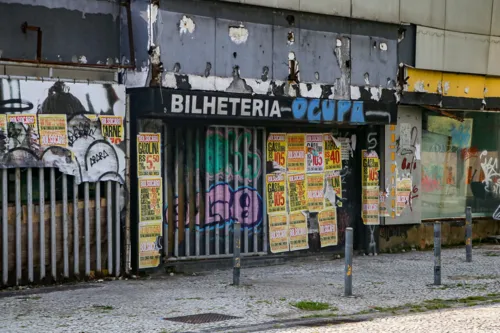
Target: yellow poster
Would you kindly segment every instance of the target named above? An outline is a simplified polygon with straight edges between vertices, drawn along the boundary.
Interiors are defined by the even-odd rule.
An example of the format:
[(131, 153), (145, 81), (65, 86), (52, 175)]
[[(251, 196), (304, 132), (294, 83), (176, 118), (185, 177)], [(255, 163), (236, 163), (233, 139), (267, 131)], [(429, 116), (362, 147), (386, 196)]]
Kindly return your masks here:
[(320, 174), (307, 174), (306, 179), (307, 196), (308, 210), (311, 212), (318, 212), (324, 209), (324, 174), (322, 173)]
[(362, 186), (379, 186), (379, 175), (378, 173), (380, 169), (380, 161), (376, 152), (369, 152), (365, 150), (362, 150)]
[(325, 154), (325, 171), (333, 171), (342, 169), (342, 152), (341, 143), (334, 139), (334, 137), (328, 133), (323, 135), (324, 140)]
[(287, 134), (287, 168), (288, 172), (293, 173), (300, 173), (305, 172), (305, 134)]
[(291, 213), (303, 211), (308, 209), (307, 205), (307, 201), (306, 174), (292, 174), (288, 176), (288, 192), (289, 210)]
[(41, 145), (49, 147), (51, 146), (66, 147), (68, 146), (67, 129), (67, 122), (65, 114), (38, 114), (38, 120), (39, 132)]
[(379, 218), (379, 186), (364, 186), (362, 189), (362, 217), (364, 225), (380, 225)]
[(99, 117), (101, 124), (101, 128), (103, 137), (108, 138), (111, 143), (116, 144), (120, 144), (124, 139), (124, 134), (123, 117), (119, 116), (114, 116), (100, 115)]
[(138, 177), (149, 176), (161, 176), (161, 134), (157, 133), (139, 133), (137, 136), (137, 144), (138, 166), (137, 170), (138, 172)]
[(269, 174), (266, 176), (267, 198), (267, 214), (286, 213), (286, 204), (285, 181), (285, 175), (281, 173), (274, 174)]
[(306, 145), (307, 149), (306, 158), (306, 168), (308, 173), (313, 172), (324, 172), (324, 165), (325, 161), (324, 157), (324, 142), (322, 134), (306, 134)]
[(3, 131), (1, 132), (6, 133), (7, 129), (7, 122), (6, 115), (4, 114), (0, 114), (0, 131)]
[(159, 266), (160, 262), (160, 253), (161, 245), (159, 244), (162, 233), (162, 221), (156, 221), (152, 222), (143, 222), (139, 223), (139, 269), (150, 268), (154, 268)]
[(410, 203), (409, 201), (411, 198), (410, 194), (412, 190), (412, 179), (410, 178), (404, 178), (402, 179), (396, 180), (396, 194), (397, 198), (396, 203), (396, 216), (400, 216), (403, 211)]
[(335, 205), (331, 202), (336, 203), (337, 207), (342, 207), (342, 201), (337, 202), (337, 198), (335, 196), (342, 200), (342, 183), (340, 171), (333, 171), (331, 172), (325, 173), (325, 208), (332, 207)]
[(162, 188), (162, 177), (153, 177), (147, 178), (145, 177), (138, 180), (139, 184), (139, 222), (161, 221), (163, 220), (162, 207), (163, 209)]
[(301, 250), (309, 248), (308, 243), (308, 231), (307, 222), (306, 218), (304, 214), (300, 212), (290, 214), (289, 219), (289, 233), (290, 247), (290, 251), (294, 251)]
[(270, 248), (272, 253), (280, 253), (289, 251), (289, 241), (288, 234), (289, 236), (288, 225), (288, 214), (278, 214), (269, 216), (270, 240)]
[(338, 245), (337, 217), (336, 208), (332, 208), (321, 211), (318, 215), (318, 219), (321, 247), (335, 246)]
[(268, 138), (267, 145), (267, 162), (271, 162), (273, 166), (273, 171), (286, 171), (287, 163), (287, 137), (285, 133), (271, 133)]

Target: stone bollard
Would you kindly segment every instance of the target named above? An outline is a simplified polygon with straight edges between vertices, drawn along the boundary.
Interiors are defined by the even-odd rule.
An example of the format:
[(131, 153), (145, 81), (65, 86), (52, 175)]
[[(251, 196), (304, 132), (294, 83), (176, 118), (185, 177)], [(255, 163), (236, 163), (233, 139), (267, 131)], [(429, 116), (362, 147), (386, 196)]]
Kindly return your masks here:
[(439, 222), (435, 222), (434, 225), (434, 285), (441, 285), (441, 223)]
[(345, 246), (345, 296), (347, 297), (352, 296), (352, 269), (353, 247), (353, 229), (349, 227), (346, 229)]
[(466, 210), (466, 226), (465, 224), (466, 230), (466, 235), (465, 239), (466, 247), (466, 262), (472, 262), (472, 218), (471, 207), (467, 207)]

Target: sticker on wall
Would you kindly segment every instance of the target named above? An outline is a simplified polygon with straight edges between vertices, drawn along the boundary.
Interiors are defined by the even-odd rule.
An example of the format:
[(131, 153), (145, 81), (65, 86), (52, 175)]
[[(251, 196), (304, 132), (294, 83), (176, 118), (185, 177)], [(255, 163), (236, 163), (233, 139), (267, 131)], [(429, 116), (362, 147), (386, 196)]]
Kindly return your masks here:
[(116, 144), (120, 144), (124, 140), (124, 136), (123, 117), (119, 116), (105, 116), (101, 115), (99, 117), (101, 124), (101, 128), (103, 136), (108, 139), (111, 143)]
[(285, 181), (285, 175), (282, 173), (278, 173), (274, 174), (269, 174), (266, 176), (267, 198), (267, 214), (286, 213), (286, 204)]
[(362, 150), (362, 186), (374, 186), (379, 187), (379, 175), (378, 173), (380, 169), (380, 161), (376, 152), (373, 151), (369, 152), (366, 150)]
[(137, 136), (137, 144), (138, 166), (137, 168), (138, 172), (138, 177), (149, 176), (161, 176), (161, 152), (160, 148), (161, 138), (161, 134), (157, 133), (139, 133)]
[(289, 231), (290, 251), (304, 250), (309, 248), (308, 243), (308, 232), (307, 221), (306, 216), (301, 212), (296, 213), (289, 214)]
[(350, 157), (353, 157), (353, 151), (351, 146), (351, 142), (350, 138), (337, 138), (337, 142), (338, 140), (340, 142), (341, 150), (341, 157), (343, 161), (348, 161)]
[(162, 234), (162, 221), (156, 221), (152, 222), (143, 222), (139, 223), (139, 269), (150, 268), (154, 268), (159, 266), (160, 262), (160, 254), (161, 246), (160, 241)]
[(336, 199), (342, 199), (342, 182), (341, 178), (340, 171), (329, 172), (325, 173), (325, 208), (337, 206), (338, 207), (342, 207), (342, 201)]
[(306, 177), (307, 199), (308, 207), (309, 212), (318, 212), (324, 209), (324, 174), (307, 174)]
[(54, 146), (68, 148), (67, 127), (67, 120), (65, 114), (39, 114), (38, 117), (38, 121), (40, 140), (42, 146), (46, 147), (50, 147)]
[(403, 178), (396, 180), (396, 194), (397, 198), (396, 203), (396, 216), (400, 216), (403, 211), (404, 211), (405, 207), (409, 206), (410, 194), (412, 190), (412, 178)]
[(162, 213), (163, 206), (162, 177), (154, 177), (146, 178), (139, 178), (139, 221), (142, 222), (158, 221), (162, 221), (163, 217)]
[[(272, 164), (272, 172), (281, 171), (286, 171), (287, 165), (287, 135), (284, 133), (270, 133), (267, 143), (267, 162)], [(271, 166), (268, 165), (267, 169), (270, 170)]]
[(300, 212), (308, 209), (307, 201), (306, 176), (305, 174), (292, 174), (287, 176), (288, 189), (288, 193), (289, 211), (292, 213), (296, 212)]
[(325, 161), (325, 171), (333, 171), (342, 169), (342, 150), (341, 143), (332, 136), (332, 135), (328, 133), (324, 135)]
[(379, 214), (379, 186), (364, 186), (362, 189), (362, 217), (364, 225), (380, 225)]
[(305, 134), (287, 134), (287, 168), (288, 172), (293, 173), (300, 173), (305, 172)]
[(306, 134), (306, 141), (307, 153), (306, 157), (307, 163), (307, 173), (314, 172), (324, 172), (324, 164), (325, 160), (324, 156), (323, 135), (321, 134)]
[(321, 248), (322, 247), (334, 246), (338, 245), (337, 219), (336, 208), (330, 208), (322, 211), (318, 214), (318, 219)]
[(272, 253), (280, 253), (289, 251), (289, 237), (288, 218), (288, 214), (278, 214), (269, 216), (270, 240), (270, 248)]

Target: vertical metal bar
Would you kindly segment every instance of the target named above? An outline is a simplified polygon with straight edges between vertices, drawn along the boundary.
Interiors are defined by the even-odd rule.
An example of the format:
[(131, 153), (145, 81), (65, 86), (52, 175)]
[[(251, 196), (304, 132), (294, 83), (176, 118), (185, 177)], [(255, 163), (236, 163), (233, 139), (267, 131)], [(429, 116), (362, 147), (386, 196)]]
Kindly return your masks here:
[(201, 195), (200, 182), (200, 129), (198, 128), (196, 129), (195, 156), (195, 164), (196, 172), (195, 179), (196, 185), (195, 183), (196, 199), (196, 218), (195, 239), (195, 255), (198, 256), (200, 255), (200, 213), (201, 215), (200, 208)]
[(27, 216), (28, 222), (27, 220), (28, 228), (28, 276), (29, 282), (34, 282), (34, 272), (33, 265), (34, 267), (33, 252), (33, 194), (32, 173), (32, 169), (28, 167), (27, 172), (27, 210), (28, 208)]
[[(168, 128), (164, 123), (163, 130), (164, 143), (163, 158), (163, 171), (164, 169), (163, 180), (164, 200), (163, 202), (168, 204), (168, 164), (168, 151), (167, 147), (168, 143)], [(168, 243), (169, 239), (168, 228), (168, 224), (173, 222), (169, 220), (167, 215), (167, 223), (163, 223), (163, 255), (168, 258)]]
[(15, 234), (16, 244), (15, 246), (16, 250), (16, 285), (18, 285), (22, 277), (22, 266), (21, 253), (22, 249), (21, 242), (21, 222), (22, 224), (21, 217), (22, 212), (21, 199), (21, 175), (20, 168), (15, 168), (15, 184), (16, 192), (15, 196), (16, 204), (16, 236)]
[[(224, 153), (224, 168), (223, 166), (224, 173), (224, 181), (227, 186), (229, 183), (228, 175), (229, 173), (229, 128), (225, 127)], [(224, 221), (224, 240), (225, 254), (229, 254), (229, 225), (228, 221), (230, 221), (230, 213), (229, 206), (225, 204)], [(225, 198), (224, 202), (230, 202), (230, 198)], [(227, 192), (225, 190), (224, 195), (227, 195)]]
[[(219, 127), (215, 126), (215, 136), (214, 134), (215, 142), (215, 153), (214, 151), (215, 159), (215, 166), (213, 174), (214, 176), (214, 186), (217, 186), (218, 180), (219, 182), (218, 175), (219, 167), (223, 162), (219, 160), (219, 152), (220, 146), (219, 148), (220, 143), (219, 136)], [(220, 224), (219, 226), (220, 221), (216, 220), (214, 225), (215, 229), (215, 255), (219, 255), (219, 230)], [(215, 190), (215, 199), (217, 203), (225, 199), (219, 197), (219, 191)], [(221, 214), (217, 212), (216, 216)], [(226, 218), (224, 212), (222, 215)], [(221, 222), (224, 223), (224, 221)]]
[(472, 218), (471, 207), (467, 207), (466, 210), (466, 262), (472, 262)]
[(434, 285), (441, 285), (441, 223), (439, 222), (435, 222), (434, 225)]
[(102, 272), (101, 253), (101, 202), (100, 193), (101, 189), (100, 182), (97, 182), (95, 188), (95, 226), (96, 248), (96, 272)]
[(50, 167), (50, 203), (51, 217), (50, 215), (51, 221), (51, 238), (50, 236), (51, 244), (51, 271), (53, 279), (57, 281), (57, 263), (56, 242), (56, 233), (57, 229), (56, 218), (56, 195), (55, 186), (56, 188), (55, 179), (55, 169)]
[(90, 273), (90, 216), (89, 193), (89, 183), (85, 181), (84, 186), (84, 223), (85, 245), (85, 276), (88, 276)]
[(44, 280), (46, 276), (45, 257), (46, 253), (45, 248), (46, 241), (45, 243), (45, 179), (44, 181), (45, 169), (40, 167), (39, 172), (39, 234), (40, 244), (39, 248), (40, 254), (40, 280)]
[[(267, 254), (268, 248), (268, 240), (267, 217), (267, 213), (266, 215), (267, 209), (266, 204), (267, 200), (266, 193), (266, 163), (262, 163), (262, 187), (262, 200), (263, 204), (262, 209), (262, 213), (263, 219), (262, 224), (263, 240), (262, 238), (263, 252)], [(262, 156), (267, 156), (267, 150), (266, 152), (267, 146), (267, 134), (265, 128), (262, 131)]]
[(115, 186), (115, 201), (114, 205), (115, 211), (115, 221), (116, 239), (115, 244), (116, 242), (115, 249), (115, 275), (118, 276), (121, 274), (121, 255), (120, 257), (121, 251), (121, 236), (120, 213), (120, 183), (116, 181)]
[(77, 182), (77, 178), (76, 175), (73, 179), (73, 234), (73, 238), (74, 266), (73, 270), (75, 275), (80, 275), (79, 247), (79, 219), (78, 192), (79, 188)]
[(352, 296), (352, 269), (353, 247), (353, 229), (350, 227), (346, 228), (345, 255), (345, 280), (344, 278), (345, 286), (345, 297)]
[(2, 280), (4, 285), (7, 285), (8, 281), (8, 169), (3, 169), (2, 172), (2, 274)]
[(63, 273), (65, 278), (69, 278), (69, 258), (68, 235), (68, 196), (67, 175), (65, 174), (62, 175), (63, 207), (63, 213), (62, 211), (63, 219), (63, 262), (64, 260), (63, 267)]
[[(258, 141), (257, 138), (258, 134), (258, 130), (254, 127), (252, 137), (253, 141), (252, 145), (253, 145), (253, 158), (252, 177), (253, 177), (252, 184), (252, 188), (253, 186), (257, 192), (258, 190), (258, 184), (257, 184), (259, 172), (258, 169), (258, 162), (257, 155), (258, 157), (257, 145)], [(256, 221), (257, 217), (259, 214), (257, 211), (257, 216), (253, 216), (252, 220), (255, 223), (253, 233), (253, 252), (256, 253), (258, 252), (258, 227), (257, 225), (258, 221)], [(251, 207), (252, 214), (255, 214), (253, 207)]]
[(193, 214), (193, 202), (194, 198), (193, 191), (193, 155), (193, 146), (192, 148), (193, 140), (192, 130), (190, 127), (187, 131), (187, 154), (183, 155), (186, 157), (185, 164), (187, 167), (187, 178), (185, 174), (184, 177), (188, 181), (184, 182), (186, 194), (187, 203), (186, 207), (188, 207), (185, 216), (186, 223), (184, 223), (185, 254), (186, 257), (190, 257), (191, 249), (190, 241), (191, 239), (191, 226), (193, 222), (191, 218)]
[(113, 274), (113, 254), (114, 256), (113, 247), (113, 219), (112, 204), (113, 200), (112, 193), (112, 182), (107, 180), (107, 185), (106, 206), (107, 214), (106, 218), (107, 224), (107, 253), (108, 263), (107, 267), (109, 276)]
[[(246, 137), (247, 133), (247, 129), (245, 127), (242, 134), (243, 135), (244, 149), (243, 157), (244, 165), (244, 169), (242, 174), (243, 178), (243, 182), (244, 186), (248, 186), (249, 184), (249, 179), (247, 175), (249, 174), (248, 169), (248, 153), (249, 149), (248, 145), (248, 141)], [(243, 226), (244, 232), (244, 253), (248, 253), (249, 247), (248, 235), (248, 231), (249, 225)]]
[(239, 222), (235, 222), (234, 225), (233, 249), (233, 285), (238, 286), (239, 286), (240, 282), (241, 254), (240, 256), (241, 250), (241, 223)]
[(210, 255), (210, 203), (210, 174), (213, 174), (215, 171), (210, 168), (214, 165), (207, 162), (210, 160), (212, 154), (216, 153), (207, 149), (213, 146), (209, 144), (208, 140), (210, 140), (210, 133), (211, 131), (209, 127), (205, 131), (205, 167), (206, 171), (205, 178), (205, 219), (204, 223), (205, 235), (205, 255)]
[(179, 167), (180, 169), (179, 160), (179, 156), (180, 144), (179, 140), (180, 136), (177, 129), (175, 139), (176, 137), (175, 160), (175, 184), (174, 207), (177, 207), (177, 210), (174, 209), (175, 219), (174, 230), (174, 256), (177, 257), (179, 256), (179, 229), (182, 222), (179, 218), (180, 208), (179, 201), (180, 203), (179, 192), (180, 181), (179, 178)]
[[(239, 151), (238, 134), (238, 128), (236, 127), (232, 130), (234, 130), (234, 148), (233, 146), (234, 152), (234, 166), (232, 172), (234, 183), (233, 190), (236, 191), (239, 187), (239, 180), (238, 175), (241, 174), (239, 168), (240, 168), (238, 156), (242, 156)], [(239, 205), (234, 203), (233, 207), (234, 214), (233, 221), (237, 223), (240, 216)], [(236, 231), (233, 227), (233, 238), (236, 237)], [(241, 234), (239, 234), (240, 240), (241, 243)], [(241, 233), (241, 224), (240, 229), (239, 233)]]

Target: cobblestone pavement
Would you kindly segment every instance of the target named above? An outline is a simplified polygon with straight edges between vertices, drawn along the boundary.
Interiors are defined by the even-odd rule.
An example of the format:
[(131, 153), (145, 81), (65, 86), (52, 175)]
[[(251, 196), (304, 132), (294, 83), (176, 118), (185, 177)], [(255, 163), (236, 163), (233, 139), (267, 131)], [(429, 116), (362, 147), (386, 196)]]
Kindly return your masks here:
[[(430, 286), (433, 281), (433, 252), (412, 252), (371, 256), (355, 257), (353, 264), (353, 287), (355, 298), (343, 298), (343, 260), (310, 260), (303, 262), (293, 262), (285, 265), (246, 269), (242, 268), (242, 287), (231, 287), (232, 270), (224, 270), (189, 276), (183, 275), (165, 276), (161, 278), (95, 283), (93, 288), (58, 291), (44, 293), (3, 297), (0, 291), (0, 332), (206, 332), (238, 326), (249, 326), (268, 322), (302, 318), (312, 313), (294, 308), (291, 303), (304, 300), (327, 303), (336, 308), (337, 314), (352, 314), (378, 307), (391, 307), (411, 303), (418, 303), (431, 299), (452, 299), (500, 292), (500, 246), (489, 246), (474, 250), (473, 263), (465, 263), (465, 249), (444, 250), (442, 256), (443, 287)], [(198, 314), (208, 312), (219, 313), (242, 317), (238, 319), (202, 325), (182, 324), (164, 320), (165, 317)], [(314, 312), (313, 314), (333, 314), (331, 309), (324, 312)]]
[(500, 332), (500, 306), (491, 306), (487, 307), (478, 307), (461, 309), (447, 310), (429, 313), (415, 315), (391, 317), (378, 319), (371, 321), (327, 327), (313, 328), (287, 329), (271, 332), (288, 333), (351, 333), (399, 333), (403, 332), (408, 333), (420, 332), (439, 333), (457, 333), (468, 332), (479, 333), (486, 332), (490, 333), (495, 332)]

